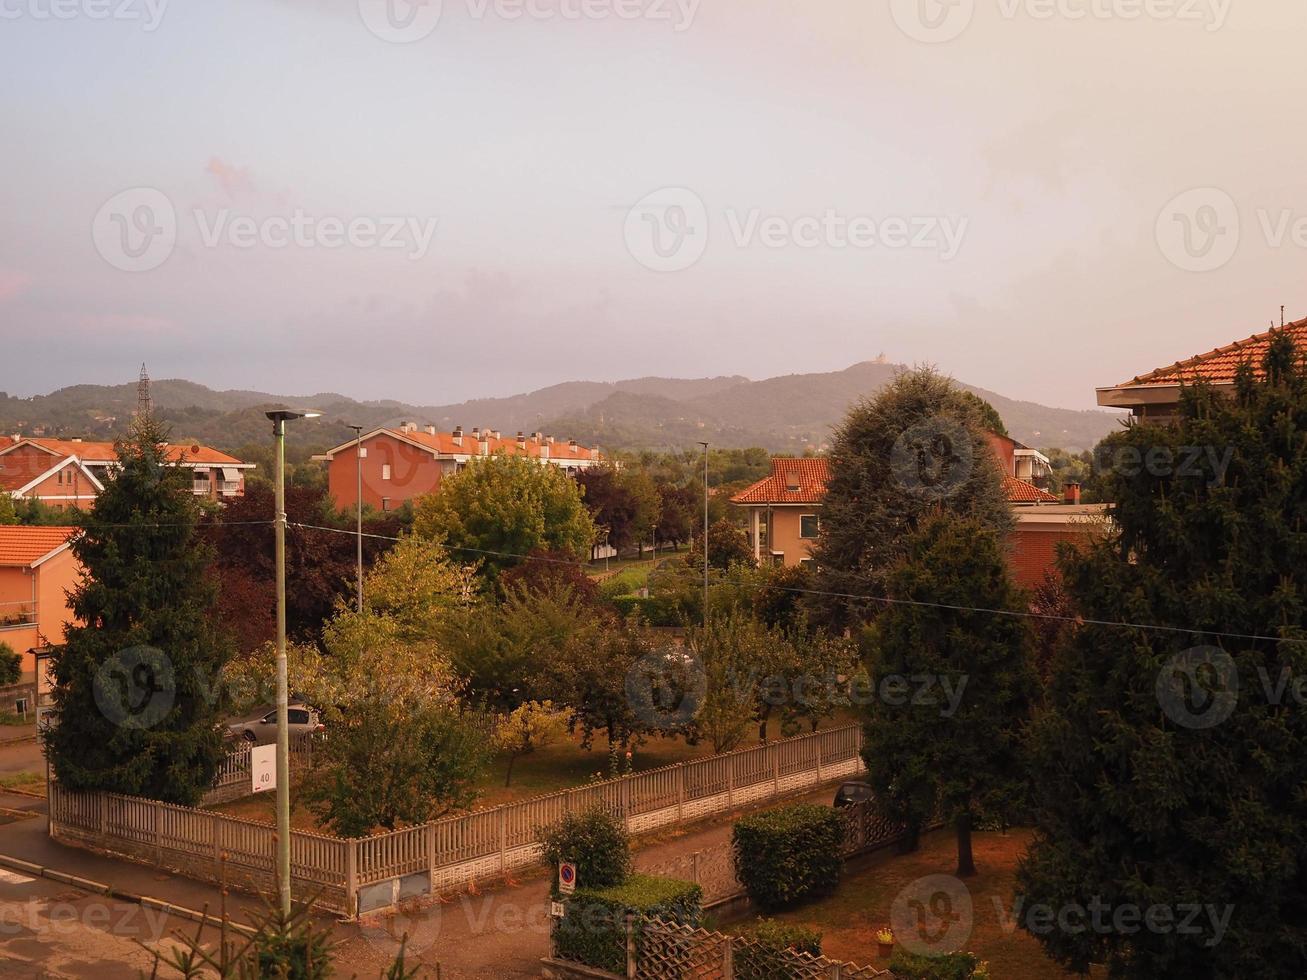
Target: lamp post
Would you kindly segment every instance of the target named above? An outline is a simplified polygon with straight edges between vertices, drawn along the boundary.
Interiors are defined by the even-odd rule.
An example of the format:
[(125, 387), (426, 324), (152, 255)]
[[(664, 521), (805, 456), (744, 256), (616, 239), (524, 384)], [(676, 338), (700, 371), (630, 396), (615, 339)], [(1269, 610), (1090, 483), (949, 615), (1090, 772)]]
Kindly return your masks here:
[(275, 570), (277, 607), (276, 698), (277, 729), (276, 734), (276, 815), (277, 837), (276, 873), (281, 913), (288, 917), (291, 910), (289, 781), (288, 688), (286, 648), (285, 532), (286, 524), (285, 499), (285, 423), (290, 420), (319, 417), (320, 413), (309, 411), (275, 410), (265, 413), (273, 423), (276, 448), (275, 473)]
[(357, 499), (357, 608), (359, 613), (363, 613), (363, 599), (364, 591), (363, 568), (362, 506), (362, 457), (361, 434), (364, 426), (358, 425), (348, 426), (356, 432)]
[(703, 619), (705, 626), (708, 615), (709, 561), (708, 553), (709, 547), (709, 502), (708, 469), (709, 442), (699, 442), (704, 451), (704, 554), (703, 611)]

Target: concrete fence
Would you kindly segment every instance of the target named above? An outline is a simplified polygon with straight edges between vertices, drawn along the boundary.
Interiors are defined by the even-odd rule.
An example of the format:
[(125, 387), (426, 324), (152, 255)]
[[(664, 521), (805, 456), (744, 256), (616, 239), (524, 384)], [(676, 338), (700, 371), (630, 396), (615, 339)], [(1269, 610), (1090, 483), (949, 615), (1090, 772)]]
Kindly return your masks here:
[[(450, 890), (537, 864), (541, 851), (535, 832), (565, 814), (603, 804), (624, 815), (629, 831), (638, 834), (717, 815), (744, 806), (781, 798), (861, 772), (861, 726), (848, 725), (448, 818), (411, 828), (355, 839), (292, 831), (292, 892), (326, 909), (351, 916), (392, 906), (403, 899)], [(274, 827), (217, 813), (106, 793), (65, 791), (55, 784), (50, 787), (50, 834), (58, 840), (120, 854), (173, 869), (187, 876), (213, 881), (222, 873), (231, 884), (257, 889), (273, 888)]]

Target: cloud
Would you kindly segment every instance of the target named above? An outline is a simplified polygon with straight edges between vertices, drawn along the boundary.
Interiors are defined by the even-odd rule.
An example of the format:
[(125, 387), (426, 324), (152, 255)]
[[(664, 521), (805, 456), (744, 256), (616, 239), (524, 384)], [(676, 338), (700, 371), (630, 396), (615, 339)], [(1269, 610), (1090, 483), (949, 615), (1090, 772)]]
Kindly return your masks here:
[(32, 281), (32, 277), (28, 274), (17, 270), (0, 267), (0, 302), (6, 302), (16, 297), (25, 291)]
[(75, 325), (82, 330), (111, 333), (160, 333), (172, 331), (177, 325), (171, 318), (132, 313), (98, 313), (80, 315), (74, 318)]
[(239, 168), (215, 156), (211, 158), (206, 169), (207, 173), (214, 177), (221, 189), (230, 197), (254, 191), (254, 184), (251, 172), (246, 168)]

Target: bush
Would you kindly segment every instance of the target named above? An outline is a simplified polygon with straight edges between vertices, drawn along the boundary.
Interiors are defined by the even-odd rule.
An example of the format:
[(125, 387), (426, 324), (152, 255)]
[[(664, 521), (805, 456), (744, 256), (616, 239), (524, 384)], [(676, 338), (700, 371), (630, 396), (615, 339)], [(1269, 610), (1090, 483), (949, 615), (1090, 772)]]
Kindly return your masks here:
[(960, 952), (936, 956), (927, 956), (913, 953), (901, 948), (896, 948), (889, 967), (891, 973), (900, 980), (989, 980), (988, 966), (976, 954)]
[(555, 954), (562, 959), (578, 962), (624, 976), (626, 965), (626, 944), (625, 921), (627, 915), (636, 915), (636, 942), (641, 943), (640, 925), (641, 919), (656, 918), (697, 928), (702, 921), (702, 889), (696, 884), (675, 879), (635, 874), (623, 883), (609, 888), (580, 888), (566, 900), (566, 914), (558, 923), (554, 934)]
[(783, 807), (747, 816), (736, 822), (733, 828), (733, 843), (737, 876), (755, 903), (764, 910), (778, 909), (832, 890), (838, 882), (842, 868), (844, 821), (839, 811), (819, 805), (806, 804)]
[(645, 598), (635, 595), (620, 595), (607, 600), (623, 619), (629, 618), (634, 613), (638, 613), (640, 617), (647, 625), (657, 627), (673, 627), (682, 625), (683, 619), (679, 605), (675, 602), (658, 597)]
[(20, 655), (14, 651), (10, 645), (0, 642), (0, 686), (15, 684), (21, 679), (21, 669), (22, 659)]
[(553, 890), (557, 899), (557, 870), (560, 863), (569, 862), (578, 865), (578, 884), (589, 890), (610, 888), (625, 883), (631, 872), (630, 840), (623, 818), (601, 806), (595, 806), (583, 812), (566, 814), (553, 824), (537, 830), (537, 838), (543, 845), (542, 861), (554, 871)]
[(749, 932), (749, 937), (760, 945), (776, 951), (790, 950), (815, 956), (822, 956), (822, 932), (807, 926), (768, 919), (760, 919), (756, 926)]
[(814, 957), (820, 956), (822, 935), (819, 931), (804, 926), (763, 919), (746, 936), (753, 942), (737, 945), (734, 957), (735, 977), (739, 980), (788, 980), (797, 975), (795, 954), (806, 954)]

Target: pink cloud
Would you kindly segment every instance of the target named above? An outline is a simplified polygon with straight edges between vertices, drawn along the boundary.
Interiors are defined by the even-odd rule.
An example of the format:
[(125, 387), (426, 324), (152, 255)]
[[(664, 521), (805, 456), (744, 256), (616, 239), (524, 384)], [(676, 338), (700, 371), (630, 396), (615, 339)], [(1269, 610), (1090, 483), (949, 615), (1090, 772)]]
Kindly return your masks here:
[(13, 299), (26, 290), (33, 280), (29, 274), (16, 270), (0, 267), (0, 303)]
[(172, 330), (177, 324), (172, 319), (141, 314), (130, 314), (108, 313), (106, 314), (86, 314), (77, 316), (74, 321), (77, 327), (84, 330), (115, 333), (158, 333)]
[(252, 191), (254, 186), (252, 175), (249, 169), (237, 167), (226, 162), (215, 156), (211, 158), (206, 168), (206, 172), (214, 177), (221, 189), (229, 196), (235, 196), (240, 193), (246, 193)]

